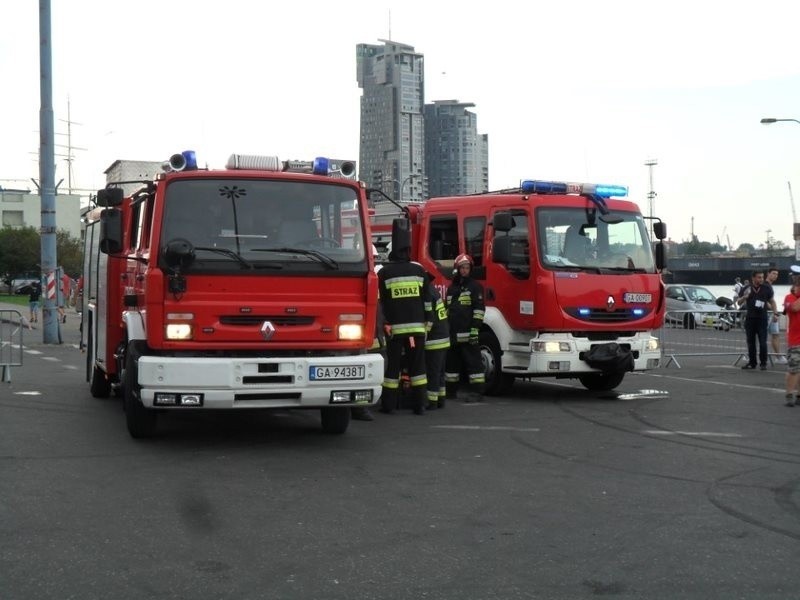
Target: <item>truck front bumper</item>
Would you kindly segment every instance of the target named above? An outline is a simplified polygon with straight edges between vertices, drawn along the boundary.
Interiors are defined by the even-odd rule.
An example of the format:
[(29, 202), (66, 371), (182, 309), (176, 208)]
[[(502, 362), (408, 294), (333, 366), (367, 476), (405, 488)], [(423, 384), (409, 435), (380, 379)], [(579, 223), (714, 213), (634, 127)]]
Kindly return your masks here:
[(587, 364), (580, 356), (589, 351), (593, 345), (613, 341), (630, 349), (634, 357), (634, 371), (642, 371), (657, 368), (661, 365), (662, 354), (659, 340), (646, 331), (629, 337), (622, 337), (601, 342), (593, 342), (586, 338), (575, 337), (570, 334), (546, 334), (524, 342), (510, 345), (509, 349), (503, 356), (503, 365), (504, 371), (520, 376), (577, 376), (581, 374), (599, 372)]
[(141, 387), (140, 397), (144, 407), (169, 408), (235, 409), (240, 408), (318, 408), (330, 406), (372, 406), (379, 400), (384, 371), (383, 358), (377, 354), (364, 354), (355, 356), (325, 357), (306, 357), (234, 358), (141, 356), (138, 363), (138, 382)]

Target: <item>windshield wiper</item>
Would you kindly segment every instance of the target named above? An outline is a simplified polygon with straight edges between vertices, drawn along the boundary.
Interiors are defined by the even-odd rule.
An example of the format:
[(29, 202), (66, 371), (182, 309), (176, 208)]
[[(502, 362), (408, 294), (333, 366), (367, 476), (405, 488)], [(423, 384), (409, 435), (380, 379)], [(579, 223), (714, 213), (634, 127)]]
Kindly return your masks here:
[(224, 248), (207, 247), (197, 246), (193, 249), (207, 251), (227, 256), (235, 260), (245, 268), (252, 269), (254, 268), (253, 264), (249, 262), (239, 254), (232, 250)]
[(305, 249), (290, 247), (276, 247), (274, 248), (260, 248), (252, 249), (252, 251), (261, 252), (275, 252), (294, 253), (312, 257), (329, 268), (330, 269), (338, 269), (339, 267), (338, 262), (327, 255), (316, 250)]

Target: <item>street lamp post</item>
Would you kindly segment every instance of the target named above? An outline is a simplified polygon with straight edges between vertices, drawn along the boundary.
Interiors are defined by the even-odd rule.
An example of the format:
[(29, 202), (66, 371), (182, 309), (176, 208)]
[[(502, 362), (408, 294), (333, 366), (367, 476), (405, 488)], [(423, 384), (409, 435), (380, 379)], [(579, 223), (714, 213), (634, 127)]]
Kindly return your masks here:
[(398, 186), (398, 202), (403, 202), (403, 191), (407, 183), (413, 179), (421, 176), (418, 174), (411, 174), (400, 182), (399, 180), (392, 178), (386, 178), (382, 181), (386, 182), (390, 182)]
[(406, 184), (407, 183), (413, 179), (419, 177), (419, 175), (417, 174), (411, 174), (403, 180), (400, 186), (399, 196), (398, 201), (402, 203), (403, 195), (403, 191)]
[[(795, 259), (800, 261), (800, 223), (795, 222), (793, 225), (793, 238), (795, 242)], [(777, 118), (765, 117), (760, 120), (760, 124), (772, 124), (778, 122), (792, 122), (800, 124), (800, 120), (791, 118)], [(792, 207), (794, 212), (794, 205), (792, 199)], [(791, 185), (790, 187), (790, 199), (791, 197)]]
[(778, 122), (794, 122), (800, 124), (800, 120), (796, 119), (788, 118), (762, 118), (760, 121), (761, 124), (772, 124)]

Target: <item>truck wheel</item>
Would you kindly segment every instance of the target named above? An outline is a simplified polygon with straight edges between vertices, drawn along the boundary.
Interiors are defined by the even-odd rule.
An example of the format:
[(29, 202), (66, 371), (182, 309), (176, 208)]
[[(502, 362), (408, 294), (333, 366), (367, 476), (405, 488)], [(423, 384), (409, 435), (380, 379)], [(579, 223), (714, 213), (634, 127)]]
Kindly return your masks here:
[(349, 425), (351, 412), (349, 407), (327, 407), (321, 409), (321, 425), (324, 432), (330, 434), (341, 434), (345, 433)]
[(595, 391), (608, 391), (618, 386), (624, 378), (625, 372), (616, 372), (612, 373), (592, 373), (580, 375), (579, 380), (588, 390)]
[(155, 433), (157, 418), (157, 414), (154, 409), (145, 409), (140, 400), (140, 387), (137, 380), (138, 368), (138, 360), (142, 353), (143, 342), (132, 341), (128, 343), (124, 363), (125, 367), (122, 378), (123, 386), (123, 404), (125, 411), (127, 427), (130, 435), (137, 439), (150, 437)]
[(90, 392), (94, 398), (107, 398), (110, 396), (111, 388), (110, 384), (105, 375), (104, 371), (98, 367), (94, 366), (91, 373)]
[(502, 353), (496, 337), (491, 331), (486, 330), (479, 333), (479, 343), (481, 358), (484, 367), (485, 377), (485, 384), (484, 393), (488, 395), (496, 396), (508, 394), (513, 386), (515, 376), (502, 373)]

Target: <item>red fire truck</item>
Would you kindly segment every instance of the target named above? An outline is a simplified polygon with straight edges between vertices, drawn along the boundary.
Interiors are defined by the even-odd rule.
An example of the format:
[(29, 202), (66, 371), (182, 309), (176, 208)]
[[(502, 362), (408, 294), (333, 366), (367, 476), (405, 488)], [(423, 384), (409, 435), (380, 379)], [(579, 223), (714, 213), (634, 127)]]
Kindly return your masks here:
[[(312, 161), (283, 161), (271, 156), (232, 155), (224, 170), (198, 169), (193, 151), (174, 155), (153, 180), (114, 183), (97, 193), (98, 209), (89, 215), (85, 246), (82, 346), (87, 354), (87, 378), (93, 396), (122, 395), (128, 429), (132, 437), (148, 437), (155, 432), (158, 414), (166, 411), (285, 408), (320, 409), (323, 431), (342, 434), (348, 428), (351, 407), (373, 405), (379, 398), (383, 372), (383, 357), (368, 352), (373, 339), (378, 287), (371, 252), (361, 241), (369, 238), (365, 187), (354, 179), (353, 162), (333, 163), (321, 157)], [(127, 198), (120, 186), (133, 183), (139, 188)]]
[(627, 371), (658, 368), (662, 356), (658, 339), (651, 334), (662, 325), (665, 313), (664, 290), (660, 272), (664, 265), (665, 224), (654, 218), (651, 229), (658, 242), (651, 246), (648, 223), (633, 202), (613, 198), (626, 196), (627, 189), (620, 186), (527, 180), (517, 188), (468, 196), (432, 198), (421, 204), (390, 205), (371, 195), (374, 202), (373, 235), (377, 244), (389, 238), (391, 223), (402, 212), (411, 223), (412, 257), (437, 277), (436, 282), (443, 294), (453, 276), (453, 260), (462, 252), (474, 259), (473, 276), (484, 286), (486, 305), (485, 322), (478, 336), (486, 372), (487, 394), (507, 393), (516, 378), (540, 377), (577, 378), (589, 390), (609, 390), (620, 384)]

